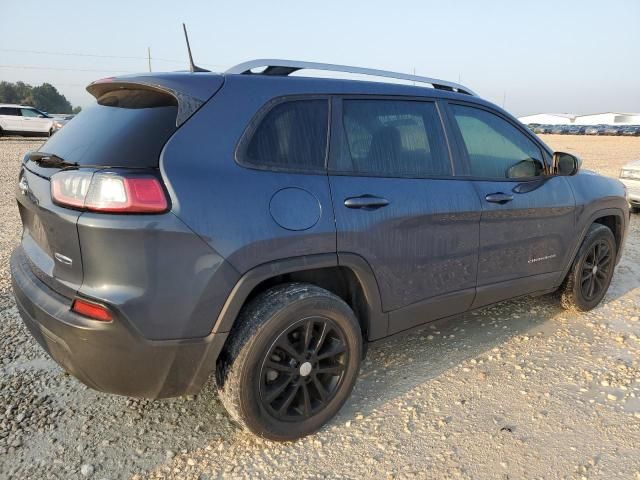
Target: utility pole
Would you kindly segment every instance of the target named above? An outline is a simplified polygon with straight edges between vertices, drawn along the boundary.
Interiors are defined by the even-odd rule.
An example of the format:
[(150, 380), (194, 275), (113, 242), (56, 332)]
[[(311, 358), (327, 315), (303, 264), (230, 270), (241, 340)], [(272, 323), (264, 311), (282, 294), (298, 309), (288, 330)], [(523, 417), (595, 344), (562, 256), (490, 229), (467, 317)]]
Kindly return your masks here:
[(151, 60), (151, 56), (150, 47), (148, 47), (148, 64), (149, 72), (152, 72)]

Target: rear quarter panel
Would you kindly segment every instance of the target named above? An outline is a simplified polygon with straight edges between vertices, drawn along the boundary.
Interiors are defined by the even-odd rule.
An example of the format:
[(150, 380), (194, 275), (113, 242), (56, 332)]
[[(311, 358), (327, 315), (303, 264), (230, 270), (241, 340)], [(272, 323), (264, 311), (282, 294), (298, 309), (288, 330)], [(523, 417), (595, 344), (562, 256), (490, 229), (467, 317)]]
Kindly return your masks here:
[(155, 340), (197, 338), (209, 335), (216, 318), (233, 286), (239, 278), (236, 271), (171, 212), (157, 215), (109, 215), (86, 212), (80, 216), (77, 226), (81, 245), (84, 270), (84, 281), (79, 293), (92, 299), (105, 302), (117, 310), (117, 314), (145, 338)]
[[(161, 159), (161, 169), (173, 202), (173, 212), (180, 218), (241, 274), (256, 266), (270, 261), (297, 256), (336, 252), (336, 233), (328, 177), (322, 174), (300, 174), (249, 169), (238, 165), (234, 159), (236, 146), (249, 122), (263, 105), (275, 97), (311, 92), (297, 88), (295, 83), (288, 85), (263, 79), (256, 81), (247, 76), (229, 76), (220, 90), (191, 120), (172, 137), (165, 147)], [(277, 224), (271, 215), (270, 204), (275, 192), (292, 187), (305, 190), (317, 199), (320, 209), (319, 217), (314, 225), (304, 230), (288, 230)], [(294, 204), (290, 208), (302, 207)]]

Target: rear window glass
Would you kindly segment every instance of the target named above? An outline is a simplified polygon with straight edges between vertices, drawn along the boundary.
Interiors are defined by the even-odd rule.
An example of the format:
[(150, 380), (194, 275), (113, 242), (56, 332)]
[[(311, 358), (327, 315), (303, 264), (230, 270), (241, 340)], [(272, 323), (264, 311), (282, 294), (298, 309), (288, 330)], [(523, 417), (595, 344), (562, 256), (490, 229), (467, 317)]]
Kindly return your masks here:
[(327, 146), (328, 112), (328, 99), (311, 99), (286, 101), (278, 104), (269, 111), (252, 134), (241, 159), (242, 163), (262, 167), (270, 167), (297, 170), (324, 170)]
[(122, 89), (103, 94), (94, 105), (83, 109), (75, 118), (56, 133), (41, 147), (40, 151), (57, 155), (66, 161), (86, 166), (151, 167), (157, 167), (163, 146), (176, 129), (177, 103), (170, 95), (147, 90)]

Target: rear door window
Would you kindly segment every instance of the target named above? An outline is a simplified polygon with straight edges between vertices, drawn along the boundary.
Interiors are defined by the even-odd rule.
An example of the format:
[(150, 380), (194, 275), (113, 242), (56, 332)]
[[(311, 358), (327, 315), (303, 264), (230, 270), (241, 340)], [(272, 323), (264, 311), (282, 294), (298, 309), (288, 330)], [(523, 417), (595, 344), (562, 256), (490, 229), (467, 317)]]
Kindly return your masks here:
[(344, 99), (342, 121), (343, 129), (343, 138), (337, 167), (339, 172), (388, 177), (426, 177), (451, 175), (452, 171), (438, 112), (434, 102), (403, 100), (369, 99)]
[(239, 162), (251, 167), (311, 171), (324, 171), (327, 151), (328, 127), (328, 99), (302, 99), (284, 101), (277, 104), (262, 118), (257, 126), (250, 135), (245, 147), (240, 149)]
[(490, 179), (509, 178), (528, 178), (540, 176), (544, 173), (544, 165), (541, 149), (523, 133), (514, 126), (499, 116), (482, 109), (455, 104), (451, 106), (468, 155), (471, 176)]

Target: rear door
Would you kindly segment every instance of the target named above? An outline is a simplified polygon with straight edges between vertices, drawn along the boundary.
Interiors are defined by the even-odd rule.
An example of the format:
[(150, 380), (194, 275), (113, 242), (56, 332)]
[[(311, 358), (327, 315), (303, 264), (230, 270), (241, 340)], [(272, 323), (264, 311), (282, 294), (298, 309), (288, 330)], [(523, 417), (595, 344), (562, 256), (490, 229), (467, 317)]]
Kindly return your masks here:
[(456, 136), (460, 146), (459, 151), (466, 165), (466, 174), (477, 191), (482, 204), (482, 217), (480, 225), (480, 249), (478, 269), (478, 290), (474, 307), (519, 295), (553, 287), (555, 280), (562, 269), (573, 236), (575, 200), (565, 177), (548, 175), (546, 165), (549, 156), (524, 128), (500, 113), (487, 107), (462, 103), (450, 103), (450, 110)]
[(379, 286), (384, 311), (389, 312), (389, 334), (436, 318), (465, 311), (474, 298), (478, 255), (479, 201), (473, 186), (468, 182), (455, 179), (453, 166), (437, 102), (422, 98), (407, 99), (361, 96), (334, 99), (330, 181), (337, 227), (337, 247), (339, 255), (356, 254), (365, 259), (372, 268)]

